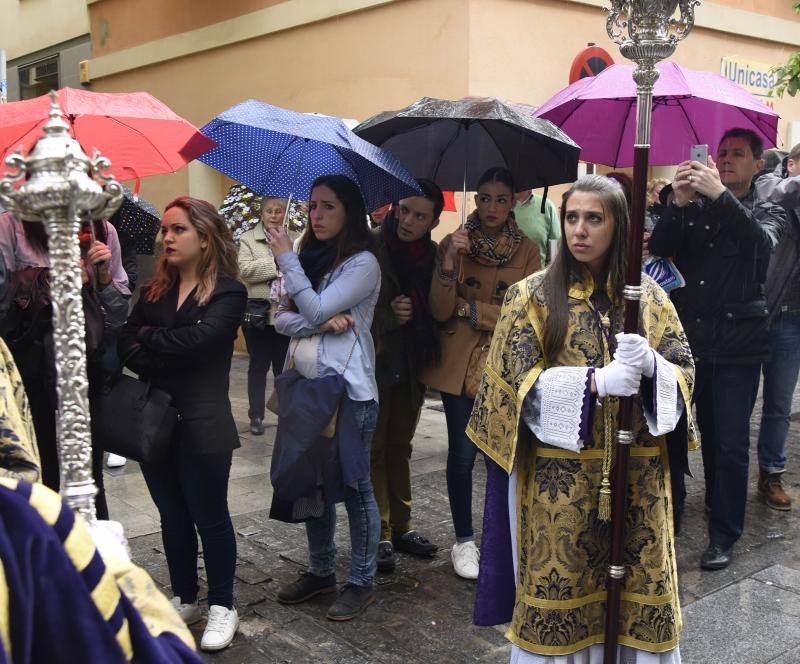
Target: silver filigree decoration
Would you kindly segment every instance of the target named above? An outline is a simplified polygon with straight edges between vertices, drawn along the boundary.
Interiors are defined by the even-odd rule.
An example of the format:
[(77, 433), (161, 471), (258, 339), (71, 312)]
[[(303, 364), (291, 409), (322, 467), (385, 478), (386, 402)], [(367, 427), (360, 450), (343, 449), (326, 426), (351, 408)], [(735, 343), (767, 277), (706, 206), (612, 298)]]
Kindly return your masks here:
[(92, 476), (91, 436), (86, 365), (85, 330), (78, 235), (83, 221), (110, 215), (120, 206), (123, 188), (106, 172), (111, 164), (95, 151), (91, 160), (70, 133), (58, 103), (56, 93), (52, 92), (49, 119), (43, 128), (43, 135), (25, 158), (18, 151), (5, 161), (14, 171), (0, 181), (0, 203), (20, 218), (44, 223), (48, 236), (53, 312), (53, 331), (57, 377), (58, 408), (57, 429), (62, 494), (69, 505), (91, 522), (96, 518), (94, 500), (96, 489)]

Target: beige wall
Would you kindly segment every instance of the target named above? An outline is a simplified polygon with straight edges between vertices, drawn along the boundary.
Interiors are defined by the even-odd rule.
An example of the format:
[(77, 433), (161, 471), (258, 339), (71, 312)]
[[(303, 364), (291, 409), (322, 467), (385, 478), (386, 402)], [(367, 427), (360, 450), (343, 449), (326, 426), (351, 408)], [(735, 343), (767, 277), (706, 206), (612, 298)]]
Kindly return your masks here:
[[(464, 0), (407, 0), (254, 39), (219, 49), (99, 79), (92, 83), (93, 91), (146, 90), (160, 99), (199, 127), (233, 104), (251, 97), (299, 111), (312, 111), (344, 117), (363, 119), (379, 110), (402, 107), (424, 95), (457, 98), (466, 95), (467, 73), (465, 69), (467, 17)], [(140, 192), (159, 206), (188, 190), (189, 174), (185, 168), (176, 175), (145, 179)], [(425, 16), (425, 21), (409, 21), (408, 16)]]
[(0, 0), (0, 48), (6, 49), (8, 61), (16, 58), (89, 33), (89, 17), (85, 0)]
[[(381, 110), (399, 108), (424, 95), (455, 99), (467, 95), (488, 95), (538, 105), (567, 84), (568, 71), (574, 55), (590, 41), (604, 46), (619, 63), (623, 61), (616, 46), (606, 37), (604, 13), (590, 0), (398, 0), (324, 20), (93, 80), (92, 90), (147, 90), (199, 126), (229, 106), (251, 97), (298, 110), (362, 119)], [(719, 71), (721, 56), (732, 55), (759, 62), (780, 63), (797, 47), (699, 27), (679, 46), (674, 60), (691, 68)], [(174, 196), (190, 191), (204, 194), (218, 204), (227, 185), (225, 179), (198, 167), (174, 175), (145, 179), (141, 192), (161, 207)], [(797, 21), (800, 36), (800, 20), (784, 8), (791, 3), (780, 1), (718, 0), (713, 4)], [(785, 140), (786, 120), (800, 120), (800, 97), (775, 101), (775, 108), (782, 116), (779, 135)], [(91, 5), (93, 16), (107, 10), (121, 11), (123, 0), (102, 0)], [(272, 5), (271, 0), (246, 0), (249, 7)], [(441, 230), (450, 230), (458, 218), (448, 217)]]
[[(101, 0), (92, 3), (89, 7), (95, 57), (178, 33), (210, 25), (277, 4), (286, 0), (235, 0), (231, 1), (209, 0)], [(132, 25), (136, 26), (135, 30), (129, 29)]]
[[(567, 85), (571, 63), (575, 55), (591, 41), (606, 49), (618, 63), (626, 62), (606, 33), (604, 15), (601, 8), (553, 0), (470, 0), (469, 67), (469, 95), (491, 95), (538, 106), (556, 92)], [(703, 28), (695, 28), (686, 40), (680, 43), (672, 60), (688, 68), (720, 72), (720, 57), (734, 55), (744, 59), (773, 64), (783, 63), (797, 48)], [(800, 96), (794, 98), (787, 96), (774, 102), (774, 108), (782, 118), (779, 127), (779, 138), (786, 141), (787, 121), (800, 120)], [(541, 26), (568, 26), (568, 29), (545, 29)], [(730, 5), (746, 5), (744, 1), (729, 0)], [(798, 35), (800, 35), (800, 19), (797, 19)]]

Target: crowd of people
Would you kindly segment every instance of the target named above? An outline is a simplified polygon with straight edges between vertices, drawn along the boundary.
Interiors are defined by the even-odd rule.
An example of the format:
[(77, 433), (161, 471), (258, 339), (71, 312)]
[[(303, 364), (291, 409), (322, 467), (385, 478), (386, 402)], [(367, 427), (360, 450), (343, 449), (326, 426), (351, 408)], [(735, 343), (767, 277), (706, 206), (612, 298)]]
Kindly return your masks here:
[[(208, 619), (200, 646), (217, 651), (229, 646), (240, 624), (233, 593), (237, 546), (226, 499), (233, 452), (240, 444), (228, 394), (233, 345), (241, 326), (249, 355), (247, 383), (250, 432), (262, 436), (267, 407), (279, 415), (272, 464), (272, 518), (306, 525), (309, 567), (277, 593), (278, 602), (295, 605), (320, 594), (337, 593), (326, 615), (335, 622), (353, 619), (375, 601), (374, 576), (395, 570), (398, 552), (429, 558), (448, 545), (455, 574), (478, 581), (475, 619), (481, 624), (511, 622), (512, 662), (542, 664), (579, 652), (592, 662), (603, 639), (611, 466), (619, 399), (636, 395), (627, 528), (637, 533), (624, 544), (628, 568), (618, 640), (627, 657), (656, 652), (648, 662), (679, 664), (680, 614), (675, 556), (690, 451), (701, 441), (709, 540), (699, 564), (710, 571), (727, 567), (744, 528), (752, 412), (763, 373), (763, 409), (758, 441), (759, 493), (772, 509), (789, 510), (792, 502), (782, 486), (791, 405), (800, 363), (800, 144), (765, 171), (762, 142), (751, 130), (731, 128), (718, 145), (716, 161), (681, 163), (672, 181), (651, 182), (645, 254), (671, 259), (686, 283), (668, 294), (644, 275), (638, 333), (623, 334), (623, 292), (629, 244), (630, 178), (623, 173), (579, 177), (557, 206), (545, 196), (519, 190), (509, 169), (493, 166), (481, 176), (467, 223), (435, 244), (431, 237), (444, 207), (443, 193), (432, 181), (418, 180), (420, 194), (396, 201), (373, 230), (357, 183), (342, 175), (321, 176), (310, 189), (306, 231), (298, 238), (284, 227), (287, 200), (266, 196), (261, 202), (261, 221), (235, 242), (224, 217), (208, 202), (181, 196), (166, 207), (162, 223), (163, 253), (128, 314), (131, 289), (114, 223), (92, 223), (81, 246), (90, 394), (122, 366), (169, 395), (180, 416), (167, 458), (141, 467), (160, 518), (173, 598), (170, 606), (147, 587), (166, 624), (141, 619), (153, 608), (136, 600), (137, 583), (125, 583), (117, 597), (130, 634), (123, 638), (106, 623), (96, 628), (111, 639), (104, 647), (144, 653), (138, 661), (193, 661), (186, 625), (200, 620), (197, 567), (199, 534), (208, 580)], [(55, 371), (47, 280), (47, 240), (40, 225), (0, 214), (0, 305), (3, 309), (3, 379), (16, 399), (5, 399), (4, 449), (0, 509), (37, 524), (25, 536), (57, 541), (53, 553), (77, 580), (87, 575), (68, 550), (69, 530), (42, 505), (58, 499), (36, 483), (58, 490)], [(414, 527), (410, 463), (412, 443), (427, 389), (440, 393), (447, 426), (447, 491), (453, 523), (453, 542), (435, 543)], [(101, 491), (93, 537), (99, 562), (148, 582), (112, 535), (102, 491), (102, 449), (94, 449), (94, 477)], [(350, 567), (346, 583), (336, 584), (336, 504), (344, 503), (349, 521)], [(481, 549), (474, 540), (472, 474), (479, 452), (488, 473)], [(267, 399), (267, 372), (272, 371), (275, 389)], [(0, 545), (4, 566), (14, 557)], [(146, 659), (166, 650), (173, 659)], [(49, 566), (45, 558), (24, 564)]]

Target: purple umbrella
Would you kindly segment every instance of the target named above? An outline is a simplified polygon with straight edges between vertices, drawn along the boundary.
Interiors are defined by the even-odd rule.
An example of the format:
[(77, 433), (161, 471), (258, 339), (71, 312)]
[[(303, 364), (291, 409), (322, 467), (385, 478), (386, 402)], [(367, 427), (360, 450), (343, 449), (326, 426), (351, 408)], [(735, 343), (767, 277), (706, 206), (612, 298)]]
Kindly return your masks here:
[[(778, 115), (749, 92), (723, 76), (710, 72), (690, 70), (670, 61), (656, 65), (660, 74), (653, 92), (652, 132), (649, 165), (674, 165), (689, 159), (690, 145), (707, 144), (715, 151), (723, 132), (734, 127), (742, 127), (755, 130), (762, 138), (766, 147), (776, 146)], [(636, 125), (636, 85), (632, 77), (634, 66), (615, 64), (605, 69), (596, 76), (584, 78), (558, 92), (537, 110), (535, 115), (551, 121), (581, 146), (581, 160), (616, 167), (633, 166)]]

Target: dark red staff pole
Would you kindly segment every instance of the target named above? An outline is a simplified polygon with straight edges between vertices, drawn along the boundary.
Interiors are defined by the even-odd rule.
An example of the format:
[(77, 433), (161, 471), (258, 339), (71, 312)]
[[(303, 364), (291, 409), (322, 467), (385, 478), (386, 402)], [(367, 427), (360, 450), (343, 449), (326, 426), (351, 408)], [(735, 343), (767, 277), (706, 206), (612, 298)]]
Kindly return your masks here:
[[(641, 266), (654, 84), (660, 75), (655, 64), (673, 53), (679, 41), (686, 37), (693, 27), (695, 6), (699, 4), (698, 0), (612, 0), (606, 27), (609, 37), (619, 45), (622, 55), (637, 63), (633, 75), (637, 88), (637, 129), (634, 150), (634, 167), (631, 218), (626, 283), (622, 293), (625, 299), (624, 328), (625, 333), (637, 333), (641, 292)], [(632, 429), (634, 396), (620, 399), (612, 487), (612, 523), (608, 574), (604, 652), (604, 664), (616, 664), (621, 600), (625, 571), (623, 562), (629, 454), (635, 435)], [(674, 17), (680, 8), (680, 18)]]

